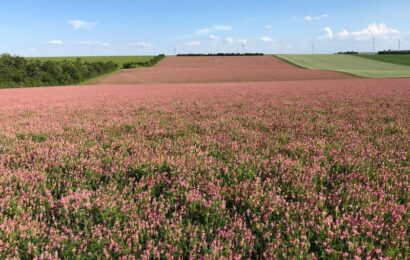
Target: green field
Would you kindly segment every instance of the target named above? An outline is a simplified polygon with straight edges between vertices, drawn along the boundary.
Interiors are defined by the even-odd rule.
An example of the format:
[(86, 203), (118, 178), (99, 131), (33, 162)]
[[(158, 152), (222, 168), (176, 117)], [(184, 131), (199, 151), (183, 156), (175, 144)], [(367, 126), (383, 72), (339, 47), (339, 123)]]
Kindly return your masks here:
[(346, 73), (357, 76), (371, 78), (383, 78), (406, 77), (410, 77), (410, 67), (406, 66), (383, 62), (351, 55), (276, 55), (280, 58), (298, 66), (310, 69), (315, 69), (336, 71)]
[(27, 59), (31, 60), (36, 59), (34, 60), (46, 61), (51, 60), (49, 61), (77, 60), (75, 59), (80, 58), (84, 61), (93, 62), (107, 62), (111, 61), (117, 64), (121, 69), (124, 63), (133, 62), (143, 62), (151, 60), (154, 56), (80, 56), (82, 57), (27, 57)]
[(356, 55), (356, 56), (369, 59), (378, 61), (391, 63), (400, 65), (409, 66), (410, 66), (410, 55), (406, 54), (393, 54), (373, 55), (368, 55), (363, 54), (359, 55)]

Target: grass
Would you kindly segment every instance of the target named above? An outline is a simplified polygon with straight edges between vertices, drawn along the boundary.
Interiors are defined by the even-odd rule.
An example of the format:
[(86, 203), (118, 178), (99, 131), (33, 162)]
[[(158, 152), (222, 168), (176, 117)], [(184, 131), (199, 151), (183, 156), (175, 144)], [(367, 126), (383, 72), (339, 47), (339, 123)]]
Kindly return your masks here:
[(151, 60), (154, 56), (78, 56), (80, 57), (75, 56), (71, 56), (69, 57), (28, 57), (26, 58), (30, 60), (49, 61), (60, 61), (67, 60), (71, 61), (80, 58), (85, 61), (92, 62), (107, 62), (111, 61), (117, 64), (119, 68), (123, 68), (122, 67), (124, 63), (135, 62), (143, 62)]
[(355, 55), (362, 58), (364, 58), (379, 61), (384, 62), (401, 65), (408, 66), (410, 66), (410, 55), (406, 54), (395, 54), (375, 55), (370, 55), (363, 54), (359, 55)]
[(387, 78), (406, 77), (410, 77), (410, 68), (406, 66), (373, 60), (351, 55), (278, 55), (276, 56), (298, 66), (310, 69), (315, 69), (336, 71), (346, 73), (357, 76), (371, 78)]

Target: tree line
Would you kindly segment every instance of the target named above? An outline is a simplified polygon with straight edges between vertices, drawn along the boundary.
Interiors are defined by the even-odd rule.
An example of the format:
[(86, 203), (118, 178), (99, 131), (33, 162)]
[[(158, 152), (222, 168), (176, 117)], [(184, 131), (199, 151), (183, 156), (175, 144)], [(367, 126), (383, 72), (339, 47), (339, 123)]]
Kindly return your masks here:
[(90, 62), (82, 61), (80, 58), (74, 61), (65, 60), (63, 61), (50, 61), (28, 60), (22, 57), (17, 56), (13, 56), (9, 54), (2, 54), (0, 57), (0, 88), (11, 87), (24, 87), (47, 86), (73, 85), (116, 70), (119, 66), (113, 62)]
[(378, 54), (382, 55), (387, 54), (410, 54), (410, 50), (386, 50), (378, 52)]
[(132, 62), (124, 63), (123, 65), (123, 69), (131, 69), (139, 67), (150, 67), (154, 66), (160, 61), (165, 58), (165, 55), (163, 54), (159, 54), (161, 55), (156, 56), (150, 60), (149, 61), (141, 62)]
[(343, 55), (341, 54), (348, 55), (356, 55), (360, 53), (356, 51), (346, 51), (344, 52), (338, 52), (334, 54)]

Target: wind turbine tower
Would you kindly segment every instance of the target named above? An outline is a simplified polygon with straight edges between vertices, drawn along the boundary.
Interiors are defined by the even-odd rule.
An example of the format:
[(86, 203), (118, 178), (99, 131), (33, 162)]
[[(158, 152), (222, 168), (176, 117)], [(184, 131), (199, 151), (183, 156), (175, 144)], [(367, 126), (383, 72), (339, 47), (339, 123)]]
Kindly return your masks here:
[(245, 55), (246, 51), (246, 43), (242, 43), (241, 46), (242, 46), (242, 50)]

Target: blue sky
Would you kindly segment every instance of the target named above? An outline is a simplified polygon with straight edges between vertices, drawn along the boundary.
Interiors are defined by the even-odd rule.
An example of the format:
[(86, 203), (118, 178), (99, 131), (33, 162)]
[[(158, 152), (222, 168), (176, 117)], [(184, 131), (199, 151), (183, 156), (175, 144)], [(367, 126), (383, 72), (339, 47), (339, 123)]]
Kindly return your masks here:
[(130, 55), (183, 52), (236, 52), (241, 51), (273, 53), (311, 53), (313, 42), (317, 53), (329, 53), (349, 50), (372, 51), (372, 34), (376, 39), (376, 50), (398, 48), (398, 39), (400, 39), (402, 48), (410, 49), (410, 0), (404, 0), (265, 0), (93, 0), (0, 0), (0, 53), (6, 52), (26, 56), (102, 55)]

